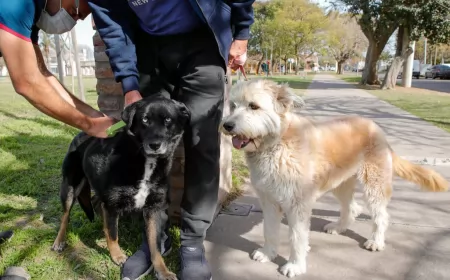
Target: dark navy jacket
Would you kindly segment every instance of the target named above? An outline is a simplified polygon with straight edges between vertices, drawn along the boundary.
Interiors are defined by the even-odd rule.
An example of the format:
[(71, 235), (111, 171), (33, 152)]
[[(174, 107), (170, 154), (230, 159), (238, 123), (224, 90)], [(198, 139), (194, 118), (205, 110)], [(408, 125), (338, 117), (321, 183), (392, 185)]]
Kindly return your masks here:
[[(106, 53), (109, 58), (111, 66), (117, 82), (121, 82), (124, 94), (130, 91), (139, 89), (138, 77), (139, 77), (136, 64), (136, 55), (134, 41), (134, 35), (136, 28), (139, 28), (138, 21), (136, 16), (129, 6), (127, 0), (89, 0), (89, 4), (92, 11), (93, 18), (97, 29), (106, 46)], [(229, 50), (233, 39), (249, 39), (250, 35), (250, 26), (254, 23), (252, 3), (256, 0), (186, 0), (193, 4), (195, 12), (202, 15), (207, 24), (214, 34), (221, 55), (224, 61), (224, 67), (227, 65)]]

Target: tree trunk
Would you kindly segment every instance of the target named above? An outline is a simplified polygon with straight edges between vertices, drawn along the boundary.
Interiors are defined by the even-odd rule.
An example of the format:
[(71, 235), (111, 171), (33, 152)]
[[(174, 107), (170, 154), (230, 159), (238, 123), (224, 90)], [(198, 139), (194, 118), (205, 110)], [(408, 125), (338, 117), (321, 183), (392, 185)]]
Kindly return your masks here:
[(369, 42), (369, 47), (367, 53), (365, 62), (363, 75), (361, 80), (361, 84), (366, 85), (364, 84), (375, 85), (380, 84), (380, 82), (378, 78), (377, 67), (376, 67), (383, 48), (380, 48), (379, 45), (374, 42), (370, 41)]
[(405, 59), (403, 67), (403, 69), (402, 86), (407, 88), (411, 87), (412, 83), (413, 67), (414, 57), (415, 41), (411, 41), (410, 33), (409, 29), (405, 28), (405, 30), (403, 38), (403, 47), (405, 50), (409, 49), (409, 53), (406, 53)]
[(395, 57), (386, 74), (383, 82), (381, 86), (381, 89), (391, 89), (395, 88), (397, 79), (397, 77), (402, 66), (407, 57), (408, 57), (413, 53), (413, 49), (409, 47), (401, 54), (403, 55), (397, 56)]
[(346, 61), (338, 61), (337, 66), (337, 74), (342, 75), (344, 71), (344, 62)]
[(294, 70), (295, 68), (295, 75), (298, 75), (299, 70), (299, 66), (301, 58), (298, 56), (296, 56), (296, 62)]
[(261, 67), (262, 62), (264, 57), (264, 55), (262, 55), (260, 60), (258, 62), (256, 70), (256, 75), (259, 75)]

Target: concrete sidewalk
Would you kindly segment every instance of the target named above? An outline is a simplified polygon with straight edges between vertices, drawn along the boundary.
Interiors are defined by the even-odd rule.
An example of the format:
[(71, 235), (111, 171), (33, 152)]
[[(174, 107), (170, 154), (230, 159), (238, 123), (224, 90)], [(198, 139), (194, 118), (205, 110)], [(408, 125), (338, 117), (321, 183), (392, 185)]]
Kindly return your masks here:
[(359, 115), (369, 118), (373, 120), (382, 127), (387, 135), (389, 142), (398, 155), (412, 159), (436, 158), (441, 162), (450, 164), (450, 134), (439, 128), (384, 101), (380, 100), (376, 97), (363, 90), (355, 88), (354, 86), (331, 75), (316, 75), (306, 94), (306, 102), (307, 106), (305, 114), (311, 117), (318, 118), (329, 117), (341, 115)]
[[(369, 252), (361, 246), (370, 235), (372, 224), (369, 213), (366, 208), (354, 224), (343, 235), (328, 235), (321, 230), (328, 222), (337, 220), (339, 213), (339, 205), (330, 193), (321, 198), (314, 207), (311, 227), (310, 244), (312, 248), (307, 259), (307, 273), (295, 279), (341, 280), (383, 279), (402, 280), (422, 279), (431, 280), (450, 279), (448, 266), (450, 262), (450, 193), (422, 193), (417, 186), (405, 181), (395, 179), (393, 197), (388, 209), (391, 219), (386, 235), (386, 249), (382, 252)], [(304, 113), (315, 118), (328, 117), (344, 114), (358, 114), (375, 120), (386, 132), (393, 147), (402, 157), (419, 159), (424, 157), (445, 159), (450, 156), (450, 134), (443, 131), (346, 83), (338, 80), (334, 76), (317, 75), (306, 95), (307, 111)], [(278, 257), (272, 263), (259, 263), (251, 260), (249, 254), (264, 243), (261, 207), (249, 186), (245, 195), (230, 206), (230, 211), (220, 214), (208, 232), (206, 246), (208, 259), (212, 267), (214, 280), (275, 279), (288, 279), (277, 271), (278, 267), (284, 264), (289, 256), (288, 232), (287, 221), (283, 221), (280, 233), (281, 244)], [(450, 167), (440, 160), (438, 166), (429, 166), (450, 179)], [(364, 205), (360, 191), (356, 196), (359, 203)]]

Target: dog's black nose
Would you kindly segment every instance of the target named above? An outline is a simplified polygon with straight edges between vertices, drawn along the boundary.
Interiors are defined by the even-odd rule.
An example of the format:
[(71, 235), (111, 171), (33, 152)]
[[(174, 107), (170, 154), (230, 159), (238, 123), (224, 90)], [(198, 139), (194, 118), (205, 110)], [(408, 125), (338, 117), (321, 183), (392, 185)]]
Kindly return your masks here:
[(230, 132), (234, 129), (235, 125), (236, 124), (229, 122), (227, 122), (223, 124), (223, 126), (226, 130)]
[(149, 148), (155, 151), (159, 149), (161, 145), (161, 143), (150, 143), (149, 146)]

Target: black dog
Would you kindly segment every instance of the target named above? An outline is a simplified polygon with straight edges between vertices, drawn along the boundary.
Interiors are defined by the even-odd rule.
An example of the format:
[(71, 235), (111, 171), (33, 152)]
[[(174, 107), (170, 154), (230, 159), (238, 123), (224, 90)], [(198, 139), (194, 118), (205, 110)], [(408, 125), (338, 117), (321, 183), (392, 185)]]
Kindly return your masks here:
[(61, 225), (52, 249), (60, 252), (64, 246), (65, 235), (71, 209), (76, 198), (91, 222), (95, 216), (91, 201), (90, 187), (93, 188), (101, 203), (103, 219), (103, 227), (106, 237), (108, 249), (114, 262), (119, 265), (123, 264), (126, 259), (118, 244), (118, 217), (124, 214), (137, 211), (143, 211), (152, 262), (157, 273), (162, 279), (176, 279), (176, 275), (168, 270), (157, 246), (157, 236), (160, 212), (166, 210), (168, 206), (169, 173), (171, 169), (173, 154), (181, 139), (186, 125), (190, 119), (190, 112), (184, 104), (158, 96), (152, 96), (136, 102), (125, 108), (122, 114), (122, 119), (127, 125), (125, 130), (116, 134), (114, 138), (102, 139), (90, 137), (80, 144), (80, 134), (73, 140), (63, 163), (62, 171), (63, 179), (60, 191), (60, 195), (64, 213), (61, 220)]

